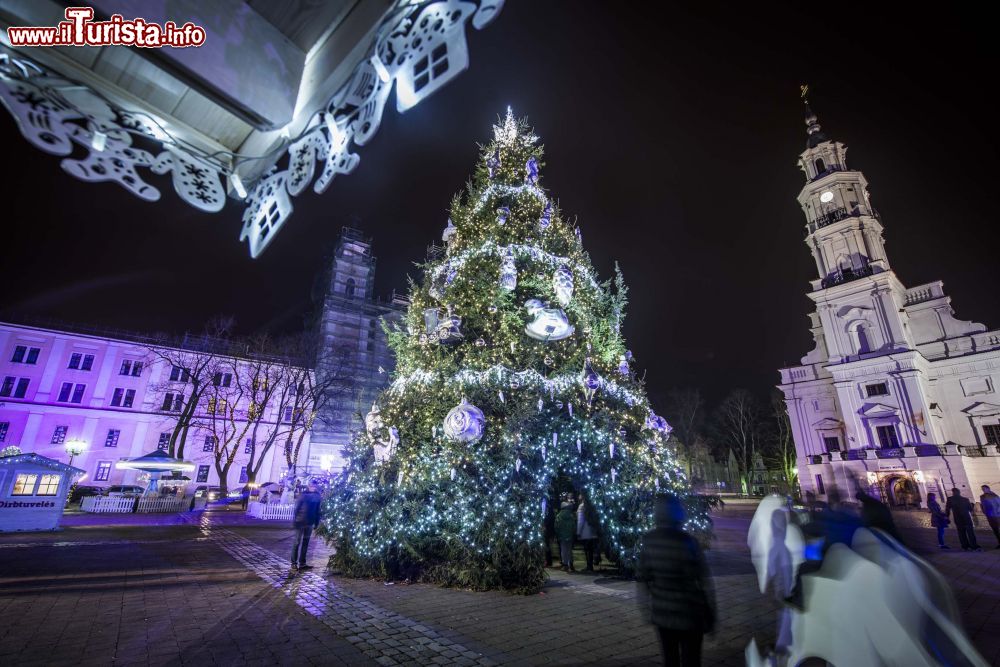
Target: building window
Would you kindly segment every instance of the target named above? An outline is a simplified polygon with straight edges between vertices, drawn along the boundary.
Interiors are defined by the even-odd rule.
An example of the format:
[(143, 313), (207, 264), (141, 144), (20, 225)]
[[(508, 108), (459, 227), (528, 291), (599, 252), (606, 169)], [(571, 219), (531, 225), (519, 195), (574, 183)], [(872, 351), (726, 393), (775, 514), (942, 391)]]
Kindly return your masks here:
[(11, 376), (6, 376), (0, 389), (0, 397), (5, 397), (24, 398), (28, 388), (30, 380), (27, 378), (19, 378)]
[(68, 426), (64, 425), (57, 425), (54, 430), (50, 443), (56, 445), (61, 445), (65, 442), (67, 434)]
[(96, 468), (94, 481), (107, 481), (110, 475), (111, 465), (111, 461), (99, 461)]
[(43, 496), (53, 496), (57, 495), (59, 485), (61, 477), (61, 474), (42, 474), (36, 495)]
[(6, 442), (7, 435), (9, 428), (9, 422), (0, 422), (0, 442)]
[(818, 176), (824, 173), (826, 168), (824, 162), (821, 158), (817, 158), (814, 163), (816, 170), (817, 177)]
[(106, 439), (105, 443), (105, 447), (117, 447), (120, 435), (120, 429), (109, 429)]
[(28, 496), (33, 495), (38, 475), (36, 474), (25, 474), (23, 473), (16, 476), (14, 485), (10, 495), (15, 496)]
[(183, 395), (179, 393), (169, 393), (165, 393), (163, 402), (161, 406), (161, 410), (178, 412), (181, 410), (183, 401)]
[(889, 395), (889, 391), (886, 383), (877, 383), (875, 384), (870, 384), (865, 386), (866, 397), (882, 396)]
[(217, 387), (230, 387), (232, 380), (232, 373), (225, 373), (219, 372), (214, 374), (213, 381), (213, 385)]
[(89, 371), (93, 368), (94, 354), (72, 353), (69, 361), (68, 368), (75, 370)]
[(825, 489), (822, 476), (821, 474), (816, 474), (815, 478), (816, 480), (816, 488), (818, 494), (825, 494)]
[(177, 366), (172, 366), (170, 374), (170, 381), (179, 382), (188, 382), (190, 378), (189, 372), (185, 369)]
[(119, 374), (125, 376), (140, 377), (143, 367), (143, 362), (138, 360), (123, 360), (121, 365)]
[(196, 480), (198, 482), (207, 482), (209, 473), (209, 465), (199, 465)]
[[(987, 444), (996, 445), (1000, 445), (1000, 424), (992, 424), (983, 426)], [(0, 441), (2, 441), (3, 437), (0, 437)]]
[(213, 415), (220, 413), (225, 414), (228, 404), (225, 398), (209, 397), (206, 408), (206, 413)]
[(204, 440), (203, 447), (203, 451), (208, 452), (212, 452), (214, 451), (217, 440), (214, 435), (206, 435)]
[(166, 451), (168, 450), (170, 438), (172, 433), (170, 432), (162, 432), (159, 436), (157, 448), (161, 451)]
[(57, 401), (62, 402), (81, 403), (86, 386), (83, 384), (76, 384), (68, 382), (64, 382), (61, 386)]
[(253, 438), (247, 438), (245, 445), (245, 454), (250, 454), (254, 447), (254, 442)]
[(827, 452), (833, 452), (841, 450), (840, 439), (838, 436), (824, 436), (823, 441)]
[(881, 448), (886, 449), (898, 448), (900, 446), (896, 429), (894, 425), (876, 426), (876, 433)]
[(355, 293), (356, 287), (356, 282), (353, 278), (349, 278), (346, 282), (345, 289), (345, 293), (348, 298), (353, 298)]
[(117, 407), (132, 407), (133, 405), (135, 394), (135, 390), (131, 389), (115, 388), (113, 394), (111, 405)]
[(19, 345), (15, 347), (11, 360), (14, 363), (36, 364), (40, 353), (40, 348)]
[(240, 472), (239, 483), (244, 484), (248, 482), (247, 466), (242, 466)]

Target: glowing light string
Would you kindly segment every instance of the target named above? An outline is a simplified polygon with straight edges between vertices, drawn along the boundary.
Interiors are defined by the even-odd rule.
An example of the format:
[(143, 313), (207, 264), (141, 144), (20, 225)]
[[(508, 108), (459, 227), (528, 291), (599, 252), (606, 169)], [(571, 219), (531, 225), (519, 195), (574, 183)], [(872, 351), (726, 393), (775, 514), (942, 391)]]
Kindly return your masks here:
[(535, 261), (542, 262), (554, 268), (566, 265), (572, 265), (576, 275), (584, 279), (596, 290), (601, 290), (600, 285), (588, 267), (579, 262), (573, 262), (567, 257), (551, 254), (537, 247), (523, 244), (498, 245), (490, 241), (486, 241), (476, 248), (469, 249), (455, 255), (433, 269), (432, 274), (432, 279), (437, 280), (448, 270), (462, 268), (469, 260), (485, 256), (495, 256), (502, 257), (508, 253), (523, 257), (528, 257)]
[[(501, 363), (482, 371), (464, 369), (447, 378), (436, 372), (419, 370), (397, 377), (386, 391), (398, 394), (413, 385), (426, 386), (442, 382), (478, 387), (502, 385), (513, 388), (541, 389), (545, 391), (561, 394), (577, 387), (583, 387), (579, 373), (570, 373), (545, 377), (533, 368), (515, 372)], [(646, 402), (642, 394), (621, 386), (612, 380), (599, 377), (599, 388), (602, 394), (624, 401), (629, 406), (642, 405)]]

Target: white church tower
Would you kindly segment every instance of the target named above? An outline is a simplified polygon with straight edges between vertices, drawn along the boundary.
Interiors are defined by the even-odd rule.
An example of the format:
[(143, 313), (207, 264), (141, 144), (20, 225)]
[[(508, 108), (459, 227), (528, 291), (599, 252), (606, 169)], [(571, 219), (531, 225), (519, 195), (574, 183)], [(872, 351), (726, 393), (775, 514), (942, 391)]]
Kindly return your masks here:
[(797, 198), (806, 217), (805, 241), (818, 269), (808, 294), (816, 307), (810, 318), (815, 347), (796, 367), (781, 369), (782, 383), (797, 449), (801, 488), (824, 496), (834, 487), (843, 495), (853, 495), (859, 485), (895, 505), (923, 504), (927, 493), (959, 488), (965, 496), (978, 496), (980, 484), (1000, 485), (1000, 396), (995, 390), (1000, 377), (1000, 331), (987, 331), (983, 325), (957, 320), (940, 281), (907, 289), (893, 271), (885, 247), (882, 222), (871, 203), (864, 174), (847, 166), (846, 146), (823, 135), (818, 119), (806, 104), (807, 146), (798, 161), (807, 181)]

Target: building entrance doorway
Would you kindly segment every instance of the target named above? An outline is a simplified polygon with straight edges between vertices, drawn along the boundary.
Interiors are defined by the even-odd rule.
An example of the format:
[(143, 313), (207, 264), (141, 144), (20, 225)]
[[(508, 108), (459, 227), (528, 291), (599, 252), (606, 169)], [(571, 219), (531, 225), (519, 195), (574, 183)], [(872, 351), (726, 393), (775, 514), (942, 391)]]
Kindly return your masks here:
[(899, 476), (896, 476), (886, 479), (885, 484), (887, 499), (891, 507), (918, 507), (920, 502), (920, 493), (915, 483), (907, 477)]

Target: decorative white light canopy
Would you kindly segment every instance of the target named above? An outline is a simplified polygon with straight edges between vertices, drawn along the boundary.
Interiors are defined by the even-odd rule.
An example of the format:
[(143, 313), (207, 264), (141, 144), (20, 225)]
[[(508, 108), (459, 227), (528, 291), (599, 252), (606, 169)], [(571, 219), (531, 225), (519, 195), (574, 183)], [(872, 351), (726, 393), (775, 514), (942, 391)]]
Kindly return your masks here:
[[(505, 0), (397, 0), (377, 24), (368, 54), (358, 63), (346, 84), (320, 108), (313, 110), (300, 136), (284, 138), (285, 150), (274, 151), (273, 165), (256, 180), (245, 185), (240, 178), (240, 165), (246, 162), (260, 163), (261, 156), (245, 156), (222, 153), (205, 154), (171, 135), (163, 122), (147, 113), (121, 109), (84, 84), (67, 79), (6, 46), (0, 46), (0, 101), (13, 115), (23, 136), (40, 150), (63, 157), (62, 168), (85, 182), (114, 181), (142, 199), (158, 202), (161, 191), (143, 180), (138, 170), (143, 168), (160, 175), (171, 173), (174, 190), (188, 204), (206, 212), (217, 212), (224, 208), (227, 182), (234, 194), (246, 202), (240, 239), (247, 241), (251, 256), (256, 258), (266, 249), (293, 211), (291, 198), (302, 193), (312, 182), (314, 191), (322, 194), (336, 175), (352, 173), (361, 158), (350, 151), (352, 143), (362, 147), (378, 130), (387, 99), (395, 82), (398, 112), (407, 111), (469, 67), (465, 28), (467, 22), (481, 30), (501, 11)], [(134, 135), (161, 149), (157, 155), (132, 145)], [(85, 159), (71, 158), (75, 145), (86, 149)], [(325, 163), (316, 178), (316, 162)]]

